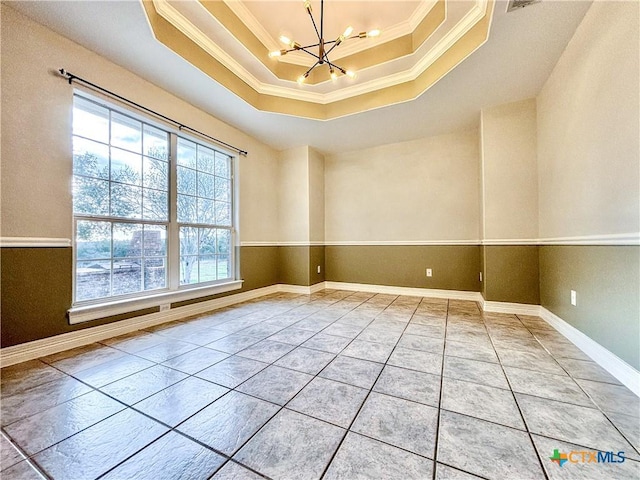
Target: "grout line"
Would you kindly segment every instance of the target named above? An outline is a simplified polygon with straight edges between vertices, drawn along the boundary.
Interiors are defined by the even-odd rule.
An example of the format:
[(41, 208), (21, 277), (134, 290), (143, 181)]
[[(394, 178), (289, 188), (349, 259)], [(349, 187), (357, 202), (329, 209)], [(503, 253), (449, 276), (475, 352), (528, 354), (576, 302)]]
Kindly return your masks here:
[[(550, 351), (549, 352), (536, 336), (536, 339), (548, 352), (560, 367), (578, 387), (592, 402), (595, 406), (595, 409), (605, 416), (608, 421), (621, 436), (638, 455), (640, 455), (640, 449), (635, 446), (633, 441), (630, 440), (624, 433), (611, 419), (595, 400), (582, 386), (576, 379), (555, 357)], [(606, 385), (615, 385), (603, 382), (596, 382), (599, 383), (603, 383)], [(545, 398), (546, 400), (557, 401), (553, 399), (549, 399)], [(616, 385), (625, 388), (627, 388), (621, 385)], [(591, 407), (583, 407), (587, 409)], [(566, 443), (572, 443), (571, 441)], [(525, 328), (529, 328), (525, 326)]]
[[(357, 336), (353, 338), (345, 337), (338, 335), (336, 336), (344, 339), (349, 341), (344, 348), (337, 353), (331, 353), (318, 350), (324, 353), (328, 353), (333, 356), (332, 360), (328, 362), (326, 366), (315, 375), (311, 375), (311, 379), (304, 386), (300, 388), (296, 394), (292, 396), (290, 400), (283, 405), (276, 405), (279, 407), (277, 411), (251, 436), (241, 445), (234, 451), (234, 455), (243, 448), (246, 444), (252, 440), (254, 436), (258, 434), (270, 421), (284, 409), (287, 408), (288, 403), (292, 401), (313, 379), (318, 378), (321, 373), (336, 359), (338, 355), (343, 355), (348, 357), (348, 355), (344, 354), (344, 352), (355, 340), (359, 340), (359, 336), (369, 327), (381, 316), (386, 312), (392, 311), (397, 312), (401, 315), (405, 315), (407, 305), (401, 304), (395, 306), (401, 308), (394, 308), (394, 304), (401, 296), (393, 296), (385, 295), (385, 297), (393, 297), (393, 300), (385, 304), (383, 310), (377, 311), (382, 305), (369, 302), (378, 295), (374, 294), (366, 299), (361, 301), (348, 310), (337, 310), (342, 315), (337, 318), (333, 320), (328, 324), (318, 331), (313, 333), (313, 335), (309, 338), (312, 338), (338, 322), (344, 317), (350, 313), (354, 312), (356, 310), (360, 307), (367, 306), (373, 306), (377, 312), (374, 316), (368, 319), (368, 323), (361, 329)], [(101, 391), (101, 389), (115, 382), (110, 382), (109, 384), (98, 387), (94, 387), (85, 383), (82, 380), (78, 379), (77, 380), (91, 388), (91, 391), (97, 391), (113, 399), (124, 406), (125, 409), (129, 408), (142, 415), (168, 428), (169, 430), (148, 444), (144, 446), (133, 454), (120, 462), (109, 470), (110, 471), (116, 468), (123, 463), (127, 461), (132, 457), (136, 455), (142, 450), (146, 448), (157, 441), (162, 438), (170, 432), (173, 431), (189, 439), (213, 452), (220, 455), (226, 459), (218, 468), (214, 473), (214, 475), (222, 468), (230, 462), (240, 465), (261, 476), (262, 477), (267, 478), (265, 475), (250, 468), (231, 458), (233, 455), (230, 456), (218, 451), (211, 447), (195, 439), (184, 433), (177, 430), (178, 427), (193, 417), (198, 414), (203, 410), (209, 407), (214, 403), (227, 394), (232, 391), (236, 391), (244, 395), (248, 395), (252, 397), (260, 399), (262, 401), (267, 401), (263, 399), (237, 390), (238, 387), (261, 373), (270, 366), (274, 366), (276, 363), (278, 361), (289, 353), (301, 347), (308, 348), (301, 344), (295, 345), (287, 344), (293, 347), (290, 352), (267, 364), (267, 366), (254, 374), (235, 387), (226, 392), (212, 402), (206, 405), (178, 424), (174, 427), (172, 427), (155, 418), (140, 411), (133, 405), (129, 405)], [(273, 315), (263, 318), (250, 325), (248, 325), (237, 331), (232, 332), (228, 332), (228, 334), (221, 338), (210, 343), (223, 339), (235, 334), (242, 335), (242, 331), (265, 322), (276, 319), (280, 315), (292, 312), (299, 308), (308, 308), (310, 305), (313, 309), (315, 301), (322, 303), (319, 309), (314, 311), (310, 313), (306, 316), (296, 320), (294, 323), (285, 326), (281, 328), (275, 332), (266, 337), (259, 339), (256, 343), (246, 348), (250, 348), (254, 345), (268, 339), (272, 336), (288, 328), (295, 328), (295, 325), (300, 322), (308, 319), (314, 315), (319, 313), (326, 309), (330, 308), (333, 305), (339, 304), (342, 301), (347, 299), (352, 296), (357, 294), (359, 292), (353, 292), (348, 295), (339, 298), (331, 297), (332, 293), (327, 294), (323, 295), (318, 295), (319, 291), (318, 293), (311, 295), (295, 295), (291, 298), (283, 298), (281, 302), (277, 302), (278, 296), (268, 300), (274, 305), (267, 304), (266, 306), (271, 306), (275, 305), (282, 304), (292, 299), (300, 299), (304, 297), (307, 301), (300, 303), (296, 303), (290, 308), (284, 309), (286, 310), (279, 311)], [(382, 367), (371, 387), (368, 390), (368, 392), (361, 404), (360, 407), (353, 418), (348, 428), (346, 429), (344, 434), (336, 449), (324, 469), (322, 475), (324, 476), (330, 467), (337, 453), (340, 449), (345, 440), (348, 433), (357, 419), (360, 413), (367, 401), (369, 397), (374, 390), (376, 384), (386, 366), (390, 365), (388, 362), (391, 356), (396, 349), (399, 345), (399, 343), (406, 331), (409, 326), (412, 325), (411, 320), (418, 313), (416, 313), (425, 299), (423, 299), (417, 303), (413, 309), (408, 321), (400, 320), (394, 320), (392, 317), (385, 321), (401, 324), (405, 324), (399, 336), (391, 350), (391, 353), (387, 357), (384, 363), (378, 362), (374, 362), (375, 363), (382, 366)], [(445, 410), (441, 407), (443, 389), (444, 369), (445, 358), (448, 356), (445, 354), (447, 341), (446, 337), (447, 329), (450, 319), (448, 318), (450, 314), (450, 305), (451, 301), (449, 299), (447, 302), (447, 314), (445, 318), (445, 333), (444, 337), (439, 337), (443, 339), (443, 348), (441, 354), (442, 361), (440, 377), (440, 388), (438, 404), (437, 408), (438, 410), (436, 427), (435, 438), (435, 442), (433, 459), (424, 456), (410, 451), (398, 446), (390, 444), (382, 440), (376, 438), (370, 437), (368, 435), (357, 432), (353, 432), (354, 434), (361, 435), (368, 438), (372, 438), (374, 440), (400, 449), (433, 461), (433, 477), (435, 478), (437, 462), (438, 444), (440, 421), (441, 412)], [(527, 425), (519, 405), (515, 397), (515, 393), (511, 387), (511, 384), (506, 374), (504, 366), (500, 359), (498, 364), (501, 368), (507, 379), (508, 384), (513, 396), (519, 411), (524, 422), (526, 430), (528, 434), (533, 447), (544, 473), (546, 478), (547, 473), (541, 461), (537, 450), (532, 438), (532, 434), (529, 429)], [(256, 309), (252, 309), (244, 314), (234, 318), (230, 318), (219, 325), (227, 323), (231, 323), (246, 316), (260, 313), (264, 308), (259, 301), (254, 301), (248, 302), (243, 302), (242, 304), (238, 304), (239, 308), (250, 305), (255, 305)], [(165, 387), (149, 396), (145, 397), (146, 398), (157, 394), (166, 389), (176, 385), (190, 377), (201, 378), (196, 376), (200, 372), (215, 365), (220, 362), (214, 362), (214, 363), (193, 374), (183, 372), (186, 376), (185, 378), (171, 385)], [(496, 352), (496, 348), (493, 339), (489, 333), (490, 330), (499, 331), (501, 327), (506, 325), (499, 324), (495, 329), (489, 329), (485, 320), (481, 316), (480, 318), (483, 323), (484, 328), (487, 332), (488, 336), (494, 352)], [(164, 366), (168, 368), (172, 368), (162, 364), (162, 362), (157, 362), (152, 360), (144, 359), (154, 363), (150, 366), (126, 376), (121, 378), (115, 381), (122, 380), (130, 376), (158, 365)], [(123, 411), (122, 409), (120, 412), (117, 412), (104, 418), (90, 426), (83, 429), (75, 433), (56, 443), (60, 443), (65, 440), (85, 430), (94, 426), (104, 420)], [(184, 341), (178, 338), (166, 337), (152, 332), (148, 332), (145, 330), (140, 330), (138, 333), (144, 334), (149, 333), (160, 336), (167, 339), (163, 343), (167, 341)], [(594, 402), (597, 409), (603, 413), (610, 423), (612, 423), (614, 427), (622, 436), (622, 438), (626, 439), (626, 437), (616, 426), (601, 408)], [(194, 349), (171, 358), (176, 358), (183, 355), (189, 353), (198, 348), (209, 348), (212, 350), (216, 350), (206, 345), (202, 345), (192, 344), (195, 345)], [(552, 355), (542, 342), (533, 334), (536, 342), (542, 345), (542, 348), (548, 353), (549, 353), (556, 363), (559, 363), (553, 354)], [(114, 346), (105, 345), (99, 342), (95, 342), (100, 344), (123, 352), (127, 355), (131, 355), (133, 357), (143, 358), (145, 357), (140, 357), (134, 353), (125, 352), (126, 351), (121, 350)], [(393, 395), (388, 395), (394, 398), (398, 398), (421, 405), (427, 406), (431, 408), (435, 408), (433, 406), (414, 401)], [(40, 472), (41, 468), (35, 461), (25, 454), (25, 457), (27, 461), (31, 460), (30, 464), (31, 466), (31, 462), (35, 463), (34, 469), (35, 467), (38, 472)], [(221, 361), (225, 360), (234, 356), (246, 349), (244, 349), (239, 351), (234, 354), (230, 354), (227, 352), (220, 352), (228, 355), (225, 359), (219, 360)], [(492, 421), (481, 419), (480, 420), (486, 421), (500, 425), (506, 428), (514, 429), (518, 431), (523, 431), (510, 426), (503, 425)], [(538, 398), (542, 398), (546, 400), (557, 402), (570, 404), (571, 405), (576, 405), (571, 403), (552, 399), (548, 399), (544, 397), (535, 397)], [(199, 318), (203, 319), (207, 317), (206, 313), (205, 315), (200, 315), (197, 317), (193, 317), (187, 321), (195, 321)], [(67, 376), (76, 379), (74, 375), (80, 373), (79, 371), (72, 374), (65, 372), (61, 372)], [(54, 368), (59, 371), (62, 371), (54, 365), (48, 363), (38, 359), (41, 362)], [(574, 379), (574, 377), (561, 365), (559, 366), (568, 374), (570, 378)], [(285, 368), (292, 371), (299, 372), (298, 370), (292, 369), (280, 365), (276, 365), (282, 368)], [(518, 317), (516, 317), (525, 328), (531, 333), (531, 329), (522, 323)], [(584, 393), (590, 398), (592, 397), (578, 384)], [(315, 418), (313, 416), (299, 412), (296, 412), (311, 418)], [(325, 422), (329, 424), (334, 425), (333, 423), (325, 420), (315, 419)], [(211, 329), (216, 330), (215, 326), (211, 327), (204, 327), (207, 329)], [(62, 402), (49, 408), (53, 408), (66, 402)], [(332, 380), (349, 385), (351, 384), (337, 380)], [(373, 362), (374, 361), (365, 359), (358, 359), (360, 360)], [(430, 337), (421, 335), (421, 337), (430, 338), (437, 338), (435, 337)], [(68, 400), (66, 400), (70, 401), (80, 397), (79, 396)], [(463, 471), (457, 467), (450, 467), (458, 470)], [(426, 373), (430, 375), (434, 374), (427, 372), (420, 372), (422, 373)], [(458, 314), (463, 315), (465, 312), (458, 312)], [(495, 365), (495, 363), (491, 362), (484, 362), (491, 364)], [(102, 364), (99, 364), (88, 368), (92, 368)], [(229, 308), (228, 312), (229, 311), (233, 311), (233, 308)], [(38, 412), (32, 415), (36, 415), (43, 412)], [(468, 415), (465, 415), (473, 418), (479, 418)], [(555, 439), (563, 442), (566, 440)], [(360, 325), (353, 325), (356, 326), (360, 329)], [(167, 359), (162, 361), (165, 362), (171, 359)], [(599, 382), (604, 384), (609, 385), (605, 382)], [(539, 435), (543, 437), (550, 438), (543, 435)], [(349, 325), (351, 325), (345, 322), (340, 322)], [(416, 351), (421, 351), (423, 350), (418, 350), (410, 349)], [(459, 380), (466, 382), (469, 380)], [(221, 387), (230, 388), (223, 385)], [(336, 426), (343, 429), (345, 427)], [(630, 459), (634, 461), (638, 462), (638, 460)], [(275, 302), (271, 302), (271, 300), (276, 300)], [(436, 353), (430, 352), (426, 352), (429, 353), (434, 354)], [(89, 369), (84, 369), (80, 371), (83, 371), (87, 370)], [(49, 478), (46, 473), (43, 474)], [(406, 369), (408, 370), (415, 371), (412, 369)], [(326, 303), (327, 299), (330, 303)], [(356, 357), (349, 357), (350, 358), (358, 358)], [(473, 360), (476, 361), (483, 361), (481, 360)], [(210, 383), (215, 384), (215, 381)], [(106, 472), (101, 475), (104, 475), (108, 472)], [(374, 343), (380, 343), (375, 341), (374, 341)], [(155, 348), (153, 346), (148, 348)], [(136, 403), (143, 401), (143, 399)], [(585, 408), (589, 408), (591, 407), (586, 407), (582, 406)], [(397, 367), (400, 368), (406, 368), (404, 367)], [(538, 372), (541, 373), (547, 373), (545, 372)], [(315, 306), (318, 306), (317, 302)], [(412, 307), (412, 304), (408, 305)], [(469, 318), (468, 320), (474, 320)], [(186, 343), (192, 343), (191, 341)], [(238, 358), (244, 358), (243, 356)], [(470, 358), (465, 360), (471, 360)], [(469, 383), (475, 383), (474, 381)], [(516, 368), (521, 368), (519, 367), (513, 367)], [(122, 358), (127, 358), (123, 356)], [(308, 375), (305, 371), (304, 373)], [(202, 379), (208, 381), (210, 380)], [(515, 349), (513, 350), (520, 351)], [(46, 447), (50, 448), (51, 446)], [(459, 414), (462, 415), (466, 414)]]
[(448, 319), (450, 300), (447, 300), (447, 313), (445, 318), (442, 359), (441, 363), (440, 382), (440, 386), (437, 410), (437, 419), (435, 436), (434, 455), (434, 465), (432, 475), (432, 480), (436, 480), (436, 476), (438, 452), (438, 446), (440, 422), (442, 407), (442, 400), (444, 377), (445, 356)]
[[(508, 376), (507, 375), (503, 364), (499, 363), (500, 368), (506, 380), (510, 390), (512, 397), (517, 408), (521, 416), (521, 418), (525, 427), (527, 435), (530, 441), (530, 444), (533, 450), (538, 461), (539, 466), (543, 472), (544, 478), (548, 480), (548, 475), (539, 453), (533, 440), (532, 434), (530, 430), (524, 415), (521, 409), (514, 391)], [(489, 334), (489, 339), (495, 351), (495, 344)], [(483, 318), (483, 323), (485, 323)], [(496, 352), (497, 355), (497, 349)]]
[[(352, 432), (352, 428), (372, 393), (375, 386), (387, 365), (388, 358), (392, 355), (409, 323), (408, 321), (403, 328), (403, 333), (398, 338), (389, 356), (376, 376), (376, 378), (372, 384), (354, 416), (346, 430), (342, 438), (325, 467), (319, 479), (323, 479), (341, 448), (349, 432)], [(369, 325), (388, 308), (387, 307), (369, 323)], [(388, 305), (391, 305), (400, 296), (396, 296), (392, 302)], [(413, 313), (418, 308), (419, 302), (413, 310)]]
[(22, 457), (22, 460), (7, 468), (12, 468), (20, 463), (24, 461), (44, 479), (50, 480), (51, 478), (37, 462), (29, 456), (25, 450), (16, 442), (13, 439), (8, 433), (3, 426), (1, 430), (1, 433), (5, 440), (10, 443), (13, 448), (15, 448)]

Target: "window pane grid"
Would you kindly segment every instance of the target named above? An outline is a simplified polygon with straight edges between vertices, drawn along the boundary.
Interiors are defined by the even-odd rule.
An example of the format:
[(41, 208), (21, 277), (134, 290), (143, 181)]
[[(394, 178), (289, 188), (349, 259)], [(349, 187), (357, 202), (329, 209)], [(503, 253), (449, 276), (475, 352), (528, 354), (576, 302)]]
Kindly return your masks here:
[[(212, 148), (155, 127), (131, 116), (77, 95), (74, 99), (73, 136), (73, 173), (74, 217), (76, 221), (75, 264), (76, 271), (75, 300), (80, 302), (124, 295), (130, 296), (149, 290), (191, 284), (215, 282), (232, 278), (232, 204), (231, 157)], [(173, 172), (177, 172), (176, 210), (178, 222), (175, 229), (169, 221), (171, 157), (177, 163)], [(175, 271), (170, 269), (169, 242), (177, 242)], [(169, 273), (172, 277), (179, 276), (174, 283), (169, 283)], [(176, 139), (171, 156), (171, 136)]]
[[(91, 300), (97, 298), (129, 294), (166, 287), (167, 258), (166, 253), (166, 227), (162, 228), (157, 225), (122, 223), (111, 221), (77, 220), (76, 225), (76, 300)], [(164, 251), (164, 255), (145, 255), (146, 250), (151, 246), (147, 244), (154, 244), (156, 253)], [(103, 253), (108, 252), (110, 256), (96, 254), (96, 252)]]

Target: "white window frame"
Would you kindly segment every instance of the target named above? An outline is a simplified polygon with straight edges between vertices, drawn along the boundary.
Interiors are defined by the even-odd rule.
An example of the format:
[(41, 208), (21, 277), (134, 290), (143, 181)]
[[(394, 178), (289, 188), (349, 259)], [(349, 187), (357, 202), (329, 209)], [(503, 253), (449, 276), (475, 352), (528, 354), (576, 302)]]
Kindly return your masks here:
[[(224, 293), (242, 288), (243, 281), (239, 277), (239, 263), (237, 251), (240, 244), (237, 226), (239, 218), (238, 211), (238, 182), (237, 175), (238, 159), (235, 154), (208, 141), (186, 133), (137, 111), (129, 106), (123, 106), (110, 99), (106, 99), (87, 92), (83, 89), (74, 89), (74, 98), (78, 96), (167, 132), (169, 136), (169, 217), (167, 221), (148, 221), (141, 219), (121, 219), (116, 217), (94, 216), (72, 213), (73, 225), (73, 305), (68, 311), (69, 324), (74, 324), (147, 309), (156, 308), (161, 311), (169, 309), (171, 304)], [(231, 279), (227, 279), (184, 285), (180, 285), (180, 249), (179, 230), (182, 225), (177, 219), (177, 143), (178, 137), (200, 144), (230, 157), (231, 181), (231, 220), (229, 254)], [(76, 241), (78, 220), (105, 220), (114, 223), (167, 224), (167, 263), (166, 288), (76, 302), (77, 264), (77, 250)], [(198, 225), (186, 224), (186, 226), (209, 228), (220, 228), (212, 225)]]

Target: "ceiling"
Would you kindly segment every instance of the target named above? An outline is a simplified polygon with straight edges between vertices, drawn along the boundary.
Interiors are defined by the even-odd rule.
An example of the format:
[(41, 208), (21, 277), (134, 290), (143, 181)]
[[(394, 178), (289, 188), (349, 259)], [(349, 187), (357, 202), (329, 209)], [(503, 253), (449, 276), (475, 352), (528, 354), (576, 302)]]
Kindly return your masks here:
[[(497, 1), (493, 9), (487, 38), (451, 70), (409, 98), (396, 97), (396, 102), (389, 102), (374, 90), (369, 94), (366, 111), (349, 112), (326, 119), (303, 118), (292, 112), (272, 113), (261, 104), (253, 105), (189, 58), (189, 48), (182, 57), (171, 48), (171, 36), (162, 40), (155, 37), (149, 20), (148, 3), (133, 1), (18, 1), (4, 2), (24, 14), (277, 149), (309, 145), (327, 154), (422, 138), (476, 125), (482, 108), (532, 97), (537, 95), (589, 6), (591, 2), (544, 0), (525, 8), (506, 14), (507, 1)], [(203, 11), (203, 5), (190, 1), (167, 2), (204, 33), (209, 29), (216, 48), (233, 60), (245, 59), (244, 68), (257, 77), (262, 86), (265, 79), (302, 97), (330, 99), (341, 89), (348, 91), (411, 67), (411, 57), (418, 58), (421, 46), (428, 48), (442, 25), (411, 53), (363, 69), (353, 84), (343, 77), (336, 84), (319, 79), (316, 84), (299, 86), (290, 78), (280, 78), (270, 70), (281, 68), (269, 65), (258, 55), (248, 55), (234, 36), (215, 37), (215, 24)], [(336, 24), (339, 31), (351, 23), (357, 32), (379, 26), (384, 33), (377, 42), (386, 43), (407, 30), (429, 2), (405, 1), (336, 1), (326, 3), (326, 26)], [(279, 34), (295, 36), (313, 33), (301, 1), (236, 1), (236, 10), (261, 24), (262, 43), (276, 43)], [(477, 2), (448, 0), (447, 20), (451, 21)], [(371, 46), (350, 47), (345, 58)], [(303, 68), (295, 58), (284, 66)], [(224, 2), (204, 2), (214, 9)], [(87, 72), (72, 72), (92, 80)], [(374, 39), (358, 39), (351, 42), (369, 42)], [(313, 1), (314, 14), (319, 9)], [(390, 34), (384, 39), (385, 28)]]

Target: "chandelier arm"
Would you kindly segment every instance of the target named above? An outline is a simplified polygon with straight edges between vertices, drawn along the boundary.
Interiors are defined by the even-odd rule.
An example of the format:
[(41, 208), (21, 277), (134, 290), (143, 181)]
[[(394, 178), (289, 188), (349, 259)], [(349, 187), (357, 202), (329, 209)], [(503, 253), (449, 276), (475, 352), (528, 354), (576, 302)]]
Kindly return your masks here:
[(335, 42), (337, 41), (332, 41), (334, 42), (325, 42), (328, 43), (334, 43), (334, 44), (329, 50), (325, 52), (325, 56), (329, 54), (332, 50), (338, 46), (339, 45)]
[(309, 11), (309, 16), (313, 25), (315, 31), (317, 35), (319, 42), (321, 39), (321, 34), (318, 29), (314, 18), (312, 13), (310, 12)]
[(314, 65), (309, 68), (304, 75), (304, 77), (307, 77), (312, 70), (317, 66), (319, 65), (319, 61), (317, 61)]
[(302, 51), (313, 57), (318, 60), (318, 62), (322, 59), (316, 54), (312, 52), (305, 49), (306, 48), (302, 48), (297, 50)]
[(329, 66), (338, 70), (343, 74), (346, 74), (346, 70), (339, 66), (333, 63), (326, 59), (325, 60), (326, 62)]

